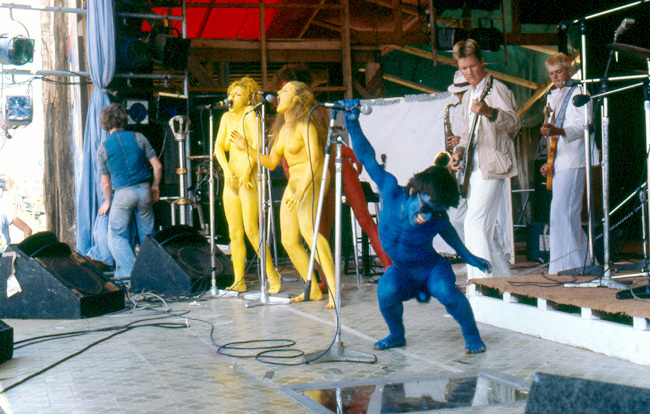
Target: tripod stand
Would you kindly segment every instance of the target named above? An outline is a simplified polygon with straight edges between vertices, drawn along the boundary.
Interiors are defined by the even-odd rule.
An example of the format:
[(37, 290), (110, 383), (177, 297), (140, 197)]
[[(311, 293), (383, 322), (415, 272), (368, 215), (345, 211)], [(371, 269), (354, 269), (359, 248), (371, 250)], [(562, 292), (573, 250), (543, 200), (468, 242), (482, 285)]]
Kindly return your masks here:
[(341, 233), (342, 157), (341, 150), (342, 140), (340, 136), (333, 134), (334, 125), (337, 109), (331, 109), (331, 118), (329, 127), (325, 152), (321, 191), (319, 195), (319, 201), (314, 229), (314, 238), (312, 243), (309, 269), (304, 296), (308, 300), (310, 288), (311, 278), (313, 271), (313, 262), (315, 257), (316, 243), (322, 210), (327, 172), (327, 167), (330, 157), (332, 144), (335, 140), (337, 149), (335, 162), (335, 286), (336, 337), (332, 345), (327, 349), (303, 355), (303, 362), (307, 363), (314, 362), (353, 362), (374, 363), (377, 359), (375, 355), (345, 348), (341, 339), (341, 320), (340, 316), (341, 300)]

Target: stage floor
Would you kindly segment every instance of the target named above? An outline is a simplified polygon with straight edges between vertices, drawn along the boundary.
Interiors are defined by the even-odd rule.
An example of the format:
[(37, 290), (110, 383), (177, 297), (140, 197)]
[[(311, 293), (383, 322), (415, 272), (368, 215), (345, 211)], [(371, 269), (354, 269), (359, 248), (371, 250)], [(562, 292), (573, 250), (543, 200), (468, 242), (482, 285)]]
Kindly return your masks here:
[[(335, 311), (325, 309), (325, 301), (247, 308), (243, 298), (215, 298), (210, 295), (165, 303), (154, 297), (135, 296), (137, 307), (121, 313), (80, 320), (5, 320), (14, 330), (15, 353), (12, 359), (0, 365), (0, 387), (10, 389), (0, 394), (0, 408), (7, 413), (211, 413), (296, 413), (321, 412), (317, 400), (331, 404), (337, 390), (352, 384), (366, 387), (344, 395), (350, 413), (357, 404), (376, 407), (377, 399), (363, 393), (375, 395), (383, 388), (382, 399), (390, 395), (382, 384), (392, 384), (425, 377), (442, 383), (441, 389), (460, 382), (475, 384), (487, 377), (524, 395), (535, 373), (541, 372), (646, 388), (650, 388), (650, 371), (648, 367), (586, 350), (483, 324), (478, 327), (487, 346), (487, 353), (471, 355), (463, 354), (464, 343), (458, 325), (434, 299), (427, 305), (411, 301), (405, 303), (406, 347), (376, 352), (371, 345), (388, 333), (377, 306), (376, 284), (364, 282), (358, 287), (355, 275), (344, 275), (341, 307), (342, 341), (346, 349), (360, 351), (377, 356), (377, 363), (335, 362), (303, 364), (301, 358), (261, 360), (250, 357), (263, 350), (231, 351), (248, 358), (221, 355), (216, 352), (217, 346), (243, 341), (276, 340), (253, 346), (261, 347), (296, 342), (289, 348), (307, 353), (327, 349), (335, 338)], [(454, 408), (452, 413), (524, 413), (526, 401), (521, 399), (488, 406)], [(295, 280), (295, 271), (283, 267), (283, 292), (293, 295), (301, 293), (303, 285)], [(422, 395), (405, 386), (406, 392), (396, 393), (422, 413)], [(59, 338), (40, 342), (33, 339), (27, 347), (19, 342), (45, 335), (64, 335)], [(259, 284), (255, 275), (249, 275), (249, 292), (259, 292)], [(464, 399), (480, 404), (488, 399), (469, 396)], [(489, 383), (482, 391), (494, 392), (494, 383)], [(332, 392), (313, 393), (308, 390), (327, 388)], [(63, 334), (82, 331), (87, 334), (71, 336)], [(458, 280), (462, 288), (466, 283), (462, 275)], [(297, 351), (274, 355), (293, 356)]]

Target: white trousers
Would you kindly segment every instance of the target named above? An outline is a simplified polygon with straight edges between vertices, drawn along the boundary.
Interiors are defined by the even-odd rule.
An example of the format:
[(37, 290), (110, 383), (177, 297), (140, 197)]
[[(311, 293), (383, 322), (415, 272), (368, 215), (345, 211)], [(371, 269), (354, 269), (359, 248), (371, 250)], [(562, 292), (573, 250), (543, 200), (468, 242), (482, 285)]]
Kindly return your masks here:
[(561, 271), (593, 264), (588, 261), (587, 251), (588, 247), (588, 238), (583, 229), (581, 215), (585, 182), (585, 168), (576, 168), (556, 172), (553, 177), (552, 184), (552, 198), (550, 212), (550, 231), (549, 235), (550, 245), (550, 257), (549, 274), (556, 274)]
[(497, 218), (499, 207), (506, 186), (504, 179), (483, 179), (480, 170), (476, 169), (470, 176), (470, 184), (467, 202), (467, 211), (464, 225), (465, 243), (470, 252), (489, 261), (492, 265), (493, 269), (491, 274), (487, 274), (472, 266), (467, 266), (468, 278), (503, 277), (511, 275), (509, 264), (498, 237), (497, 224)]

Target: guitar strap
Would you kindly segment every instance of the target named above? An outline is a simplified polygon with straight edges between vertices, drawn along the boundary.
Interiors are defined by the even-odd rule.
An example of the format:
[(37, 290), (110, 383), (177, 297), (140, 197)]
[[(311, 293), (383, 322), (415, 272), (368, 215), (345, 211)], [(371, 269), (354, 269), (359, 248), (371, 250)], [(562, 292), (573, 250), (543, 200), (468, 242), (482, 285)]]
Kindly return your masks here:
[(554, 122), (554, 126), (561, 127), (563, 124), (568, 104), (572, 96), (574, 91), (577, 87), (577, 85), (573, 85), (566, 95), (562, 103), (558, 112), (557, 111), (557, 116)]

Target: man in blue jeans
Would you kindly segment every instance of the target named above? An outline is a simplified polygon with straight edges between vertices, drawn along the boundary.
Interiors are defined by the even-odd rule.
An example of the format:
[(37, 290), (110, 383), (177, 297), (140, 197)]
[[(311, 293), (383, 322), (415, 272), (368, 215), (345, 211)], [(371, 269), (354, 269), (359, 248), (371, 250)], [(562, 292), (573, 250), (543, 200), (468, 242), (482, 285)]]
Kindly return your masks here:
[[(115, 278), (129, 279), (135, 260), (135, 256), (130, 243), (129, 231), (131, 219), (134, 214), (141, 245), (145, 235), (152, 233), (154, 228), (153, 203), (159, 200), (160, 193), (159, 186), (162, 175), (162, 165), (150, 143), (142, 134), (123, 130), (128, 120), (126, 111), (120, 104), (114, 103), (101, 110), (100, 125), (110, 134), (97, 151), (98, 164), (101, 175), (101, 183), (105, 201), (98, 211), (99, 216), (109, 213), (108, 247), (116, 262)], [(151, 164), (153, 171), (153, 183), (150, 184), (151, 174), (147, 165), (147, 161)]]

